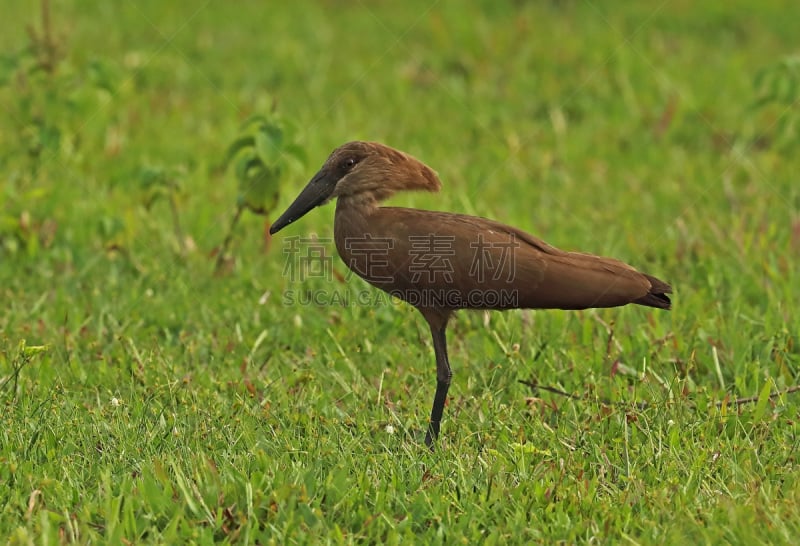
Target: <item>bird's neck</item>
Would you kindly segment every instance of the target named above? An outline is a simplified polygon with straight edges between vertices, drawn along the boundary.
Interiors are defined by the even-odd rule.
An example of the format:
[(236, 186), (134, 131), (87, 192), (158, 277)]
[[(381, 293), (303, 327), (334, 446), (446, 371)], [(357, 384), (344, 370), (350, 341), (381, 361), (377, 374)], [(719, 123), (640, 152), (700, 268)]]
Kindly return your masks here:
[(378, 201), (370, 194), (364, 193), (350, 196), (341, 196), (337, 199), (334, 223), (334, 235), (336, 244), (340, 254), (344, 257), (345, 250), (344, 245), (346, 240), (362, 238), (369, 230), (369, 217), (379, 210)]
[(349, 214), (360, 214), (367, 215), (374, 210), (382, 199), (378, 199), (374, 192), (367, 191), (355, 193), (356, 194), (341, 195), (337, 198), (336, 209), (338, 215), (340, 211), (345, 211)]
[(359, 224), (366, 221), (366, 219), (378, 209), (378, 202), (374, 195), (367, 192), (356, 194), (355, 195), (341, 196), (337, 199), (335, 215), (335, 227), (342, 223), (349, 224), (354, 223)]

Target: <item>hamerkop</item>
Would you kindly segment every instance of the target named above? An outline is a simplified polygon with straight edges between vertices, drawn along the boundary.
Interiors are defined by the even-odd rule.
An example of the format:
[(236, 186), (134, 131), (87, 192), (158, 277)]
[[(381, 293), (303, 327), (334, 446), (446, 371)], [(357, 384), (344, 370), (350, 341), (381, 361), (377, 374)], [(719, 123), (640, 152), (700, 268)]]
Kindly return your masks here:
[(397, 191), (410, 190), (439, 191), (441, 184), (435, 172), (412, 156), (378, 143), (356, 141), (347, 143), (334, 150), (321, 168), (269, 231), (273, 234), (329, 200), (338, 198), (335, 212), (334, 237), (338, 253), (349, 268), (369, 283), (409, 303), (418, 309), (430, 326), (436, 361), (437, 383), (425, 444), (431, 447), (438, 434), (452, 374), (446, 347), (446, 325), (453, 312), (459, 309), (507, 309), (514, 308), (571, 310), (621, 306), (631, 303), (663, 309), (670, 309), (671, 286), (618, 260), (588, 254), (562, 251), (523, 231), (485, 218), (434, 211), (378, 206)]

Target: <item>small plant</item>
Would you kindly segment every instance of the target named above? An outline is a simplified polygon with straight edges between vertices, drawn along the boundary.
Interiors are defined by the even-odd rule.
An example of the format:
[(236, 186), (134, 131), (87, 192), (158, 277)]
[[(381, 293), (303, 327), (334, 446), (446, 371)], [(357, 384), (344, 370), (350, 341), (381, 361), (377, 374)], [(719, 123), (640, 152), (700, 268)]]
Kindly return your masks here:
[(218, 274), (232, 259), (228, 253), (233, 234), (243, 211), (247, 209), (256, 214), (266, 217), (264, 229), (264, 247), (268, 250), (271, 240), (269, 230), (271, 223), (270, 216), (277, 204), (280, 194), (280, 183), (282, 178), (294, 162), (304, 163), (303, 149), (287, 137), (286, 127), (273, 113), (271, 116), (255, 115), (244, 122), (240, 134), (228, 148), (224, 164), (226, 169), (232, 165), (238, 184), (238, 191), (236, 207), (228, 232), (217, 254), (216, 269)]
[(185, 236), (181, 225), (178, 204), (178, 197), (181, 191), (181, 172), (176, 169), (168, 169), (150, 166), (144, 168), (140, 171), (139, 180), (144, 193), (144, 205), (149, 211), (157, 201), (164, 200), (168, 203), (172, 221), (174, 233), (177, 242), (180, 255), (185, 256), (192, 242)]
[(52, 30), (50, 4), (49, 0), (41, 0), (40, 4), (41, 10), (41, 28), (39, 32), (31, 25), (26, 28), (30, 41), (30, 47), (31, 51), (37, 60), (37, 67), (51, 74), (55, 72), (58, 64), (62, 57), (61, 41), (55, 37)]
[(800, 117), (800, 64), (800, 55), (786, 56), (778, 62), (764, 68), (755, 76), (754, 83), (758, 97), (751, 107), (752, 110), (766, 111), (771, 108), (777, 116), (772, 126), (775, 130), (775, 140), (780, 144), (786, 144), (797, 141), (798, 135), (798, 121)]
[(39, 345), (31, 346), (27, 345), (25, 339), (19, 341), (17, 348), (16, 354), (10, 354), (5, 351), (0, 352), (0, 363), (10, 363), (10, 372), (8, 375), (0, 376), (0, 393), (7, 395), (7, 400), (12, 400), (16, 398), (18, 391), (20, 373), (25, 366), (31, 363), (32, 360), (39, 355), (47, 353), (50, 347), (44, 345)]
[(23, 250), (31, 257), (52, 244), (63, 216), (49, 212), (44, 205), (53, 194), (53, 182), (72, 166), (83, 166), (96, 148), (88, 122), (104, 127), (103, 116), (113, 110), (102, 108), (116, 92), (120, 75), (113, 62), (100, 59), (77, 61), (69, 55), (65, 40), (55, 29), (49, 0), (41, 0), (38, 20), (26, 26), (28, 36), (25, 43), (0, 53), (0, 109), (5, 115), (0, 118), (0, 168), (5, 173), (0, 191), (0, 257), (16, 254)]
[(0, 258), (24, 252), (30, 257), (35, 257), (41, 248), (49, 248), (54, 242), (58, 227), (57, 222), (52, 218), (42, 218), (36, 214), (37, 207), (48, 195), (47, 188), (27, 188), (23, 190), (18, 190), (9, 184), (6, 191), (0, 193)]
[(16, 144), (31, 162), (30, 172), (34, 175), (38, 172), (43, 157), (48, 153), (57, 153), (65, 136), (64, 117), (54, 106), (72, 100), (75, 93), (75, 83), (69, 67), (64, 71), (64, 41), (54, 36), (51, 21), (49, 0), (41, 0), (40, 29), (32, 24), (27, 26), (28, 42), (24, 47), (4, 53), (0, 59), (0, 85), (4, 92), (0, 99), (0, 105), (12, 114), (8, 119), (14, 136), (8, 140), (9, 144)]

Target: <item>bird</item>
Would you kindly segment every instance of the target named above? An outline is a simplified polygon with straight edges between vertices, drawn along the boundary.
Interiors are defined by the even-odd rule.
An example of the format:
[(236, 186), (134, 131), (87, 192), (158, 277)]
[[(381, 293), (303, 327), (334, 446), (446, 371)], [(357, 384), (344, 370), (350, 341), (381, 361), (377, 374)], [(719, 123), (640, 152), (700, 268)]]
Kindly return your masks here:
[(671, 286), (658, 278), (638, 271), (622, 261), (585, 253), (563, 251), (522, 230), (487, 218), (455, 213), (386, 206), (380, 204), (400, 191), (440, 191), (441, 183), (435, 171), (411, 155), (377, 142), (351, 141), (336, 148), (287, 209), (271, 226), (270, 233), (274, 234), (315, 208), (335, 199), (334, 240), (337, 251), (347, 267), (368, 283), (410, 304), (422, 314), (430, 329), (436, 365), (436, 383), (434, 399), (424, 442), (432, 450), (440, 433), (447, 395), (453, 376), (448, 356), (446, 330), (449, 318), (458, 310), (553, 309), (573, 310), (614, 307), (632, 304), (667, 310), (671, 308)]

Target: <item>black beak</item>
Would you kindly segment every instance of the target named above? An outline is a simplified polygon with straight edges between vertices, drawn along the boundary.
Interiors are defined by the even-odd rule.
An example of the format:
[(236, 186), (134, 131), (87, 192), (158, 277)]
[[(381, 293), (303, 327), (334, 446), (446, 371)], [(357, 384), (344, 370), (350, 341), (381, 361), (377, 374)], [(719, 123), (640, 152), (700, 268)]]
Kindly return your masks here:
[(283, 228), (303, 216), (314, 208), (327, 202), (330, 198), (336, 185), (336, 181), (332, 179), (321, 169), (311, 180), (301, 192), (295, 200), (288, 208), (271, 226), (269, 231), (271, 235), (276, 233)]

